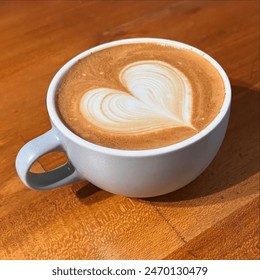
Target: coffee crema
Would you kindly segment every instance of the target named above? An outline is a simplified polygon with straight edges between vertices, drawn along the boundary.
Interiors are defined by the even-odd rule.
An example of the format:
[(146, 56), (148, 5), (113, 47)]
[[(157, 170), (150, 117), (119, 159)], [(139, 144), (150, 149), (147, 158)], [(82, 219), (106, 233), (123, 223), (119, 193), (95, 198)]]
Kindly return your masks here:
[(194, 135), (209, 125), (220, 111), (225, 97), (224, 83), (219, 73), (211, 63), (201, 56), (189, 50), (153, 43), (135, 43), (115, 46), (93, 53), (75, 63), (64, 76), (57, 89), (57, 104), (61, 117), (68, 128), (84, 139), (95, 144), (111, 148), (130, 150), (140, 150), (164, 147), (184, 140)]

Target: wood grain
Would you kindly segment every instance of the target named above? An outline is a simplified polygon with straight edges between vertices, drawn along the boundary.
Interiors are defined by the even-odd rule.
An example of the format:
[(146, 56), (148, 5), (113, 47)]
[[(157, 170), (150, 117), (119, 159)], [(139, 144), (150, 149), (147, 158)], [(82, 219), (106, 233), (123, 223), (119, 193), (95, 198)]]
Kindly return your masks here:
[[(142, 1), (0, 1), (0, 122), (0, 259), (259, 259), (259, 98), (259, 1)], [(50, 125), (45, 103), (47, 88), (53, 76), (66, 61), (82, 51), (99, 44), (119, 39), (133, 37), (159, 37), (185, 42), (201, 49), (213, 56), (224, 68), (231, 80), (233, 94), (230, 124), (223, 144), (216, 158), (202, 175), (186, 187), (168, 195), (150, 199), (131, 199), (107, 193), (86, 182), (46, 192), (38, 192), (27, 189), (18, 178), (14, 166), (16, 154), (26, 142), (48, 130)], [(32, 167), (36, 173), (55, 168), (67, 159), (62, 153), (54, 153), (43, 157)]]
[[(191, 242), (187, 242), (185, 245), (173, 252), (164, 259), (240, 259), (259, 259), (259, 227), (255, 227), (255, 222), (259, 220), (259, 198), (257, 198), (252, 201), (231, 214), (202, 233), (194, 238)], [(232, 239), (229, 237), (232, 236)]]

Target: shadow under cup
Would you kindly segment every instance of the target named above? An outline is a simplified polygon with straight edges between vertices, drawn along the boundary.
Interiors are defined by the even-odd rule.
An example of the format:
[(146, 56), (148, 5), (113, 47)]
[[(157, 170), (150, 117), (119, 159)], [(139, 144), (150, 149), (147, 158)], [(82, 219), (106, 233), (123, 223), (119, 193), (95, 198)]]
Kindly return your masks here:
[[(169, 40), (146, 38), (136, 38), (117, 41), (101, 45), (86, 51), (73, 58), (60, 69), (53, 79), (49, 87), (47, 97), (47, 107), (52, 126), (51, 130), (27, 143), (19, 152), (16, 161), (17, 172), (24, 184), (33, 189), (44, 190), (55, 188), (80, 180), (86, 180), (106, 191), (130, 197), (150, 197), (162, 195), (173, 191), (185, 186), (201, 174), (214, 158), (219, 149), (225, 135), (229, 118), (231, 98), (231, 88), (227, 75), (217, 62), (206, 54), (195, 48), (185, 44)], [(173, 145), (156, 149), (132, 151), (107, 148), (89, 142), (79, 137), (66, 127), (62, 121), (56, 108), (56, 100), (55, 95), (57, 87), (64, 74), (80, 59), (94, 52), (122, 44), (131, 44), (134, 43), (157, 43), (184, 49), (191, 50), (207, 59), (219, 72), (224, 82), (225, 88), (225, 98), (220, 112), (208, 126), (192, 137)], [(61, 150), (65, 152), (69, 161), (64, 165), (53, 170), (39, 174), (30, 172), (30, 166), (42, 155), (55, 150)]]

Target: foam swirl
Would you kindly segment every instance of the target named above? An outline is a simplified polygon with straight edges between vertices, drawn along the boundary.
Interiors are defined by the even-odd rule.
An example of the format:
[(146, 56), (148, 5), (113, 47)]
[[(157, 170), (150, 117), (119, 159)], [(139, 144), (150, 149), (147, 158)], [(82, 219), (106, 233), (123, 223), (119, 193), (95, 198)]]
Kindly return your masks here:
[(127, 65), (120, 73), (119, 78), (121, 82), (128, 91), (127, 93), (116, 89), (104, 88), (98, 88), (87, 91), (83, 96), (81, 100), (80, 107), (81, 112), (88, 121), (104, 130), (116, 133), (138, 133), (170, 127), (187, 126), (193, 128), (191, 122), (191, 115), (192, 93), (190, 84), (186, 76), (177, 69), (164, 62), (156, 60), (146, 60), (137, 62)]

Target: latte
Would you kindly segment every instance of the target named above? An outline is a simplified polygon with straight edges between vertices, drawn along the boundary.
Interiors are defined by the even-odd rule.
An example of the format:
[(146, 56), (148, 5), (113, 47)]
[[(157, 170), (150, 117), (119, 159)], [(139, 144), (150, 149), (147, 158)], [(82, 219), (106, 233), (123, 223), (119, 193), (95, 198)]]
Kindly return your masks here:
[(92, 53), (74, 64), (64, 76), (57, 89), (57, 105), (60, 115), (66, 126), (76, 134), (86, 140), (95, 144), (111, 148), (130, 150), (140, 150), (157, 148), (167, 146), (184, 140), (196, 134), (210, 124), (220, 111), (225, 97), (224, 82), (215, 67), (202, 56), (191, 51), (154, 43), (136, 43), (115, 46)]

